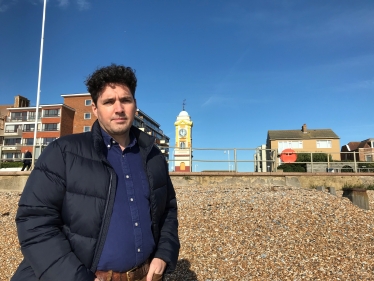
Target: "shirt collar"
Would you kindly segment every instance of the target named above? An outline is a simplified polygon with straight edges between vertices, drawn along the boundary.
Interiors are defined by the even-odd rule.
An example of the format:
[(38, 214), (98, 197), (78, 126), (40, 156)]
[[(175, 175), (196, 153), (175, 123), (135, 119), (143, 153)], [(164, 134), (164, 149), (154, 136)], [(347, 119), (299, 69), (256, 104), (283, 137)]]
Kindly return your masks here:
[[(105, 131), (101, 128), (100, 127), (103, 138), (105, 146), (109, 149), (114, 145), (118, 145), (118, 143)], [(132, 132), (130, 130), (129, 137), (130, 135), (130, 140), (129, 145), (125, 148), (130, 148), (134, 146), (137, 142), (137, 140)]]

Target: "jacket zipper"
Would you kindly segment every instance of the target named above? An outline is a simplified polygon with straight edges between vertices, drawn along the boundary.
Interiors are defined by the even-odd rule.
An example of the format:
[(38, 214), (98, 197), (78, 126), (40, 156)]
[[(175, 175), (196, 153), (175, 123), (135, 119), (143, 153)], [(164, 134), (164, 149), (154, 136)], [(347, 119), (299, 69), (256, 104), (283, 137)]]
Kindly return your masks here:
[(110, 182), (108, 190), (107, 199), (104, 211), (103, 222), (101, 225), (101, 230), (100, 228), (99, 236), (97, 244), (94, 255), (93, 262), (91, 267), (91, 271), (94, 272), (96, 272), (97, 265), (99, 261), (99, 255), (98, 257), (99, 248), (101, 253), (102, 249), (102, 248), (105, 242), (105, 241), (102, 240), (102, 236), (104, 229), (104, 227), (107, 227), (108, 223), (110, 220), (111, 219), (107, 218), (107, 212), (109, 204), (112, 186), (112, 180), (113, 176), (111, 171), (110, 174)]

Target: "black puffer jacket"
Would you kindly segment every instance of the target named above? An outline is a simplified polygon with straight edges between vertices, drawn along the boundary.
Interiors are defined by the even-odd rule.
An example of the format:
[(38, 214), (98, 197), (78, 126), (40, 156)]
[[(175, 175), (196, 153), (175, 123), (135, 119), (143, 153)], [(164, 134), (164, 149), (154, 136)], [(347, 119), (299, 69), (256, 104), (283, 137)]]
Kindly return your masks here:
[[(108, 229), (116, 191), (116, 174), (103, 154), (104, 144), (98, 122), (96, 120), (90, 132), (65, 136), (51, 143), (43, 152), (38, 161), (27, 182), (20, 200), (16, 220), (18, 235), (24, 259), (13, 277), (11, 281), (32, 281), (37, 280), (60, 281), (93, 281), (97, 265), (101, 254)], [(152, 230), (157, 247), (154, 256), (163, 259), (167, 264), (167, 273), (175, 269), (180, 246), (178, 236), (177, 206), (174, 189), (169, 176), (167, 164), (163, 155), (154, 145), (154, 138), (132, 126), (131, 130), (137, 139), (148, 177), (150, 186), (150, 203), (152, 223)]]

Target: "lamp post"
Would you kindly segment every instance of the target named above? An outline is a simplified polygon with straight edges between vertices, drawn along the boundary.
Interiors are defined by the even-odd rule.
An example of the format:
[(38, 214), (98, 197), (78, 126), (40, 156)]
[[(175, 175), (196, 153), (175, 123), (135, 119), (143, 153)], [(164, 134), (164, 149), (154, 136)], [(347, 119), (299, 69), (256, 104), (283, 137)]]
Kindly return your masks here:
[[(230, 173), (230, 157), (229, 150), (227, 150), (228, 160), (228, 170)], [(226, 155), (226, 150), (224, 152)]]
[(34, 167), (35, 161), (35, 156), (36, 142), (38, 123), (39, 113), (40, 93), (41, 78), (42, 64), (43, 51), (44, 35), (45, 18), (46, 12), (46, 0), (44, 0), (43, 12), (42, 27), (41, 42), (40, 49), (39, 70), (38, 80), (37, 97), (36, 107), (35, 118), (33, 145), (32, 161), (31, 165), (31, 169), (35, 168)]
[(195, 172), (197, 172), (197, 170), (198, 164), (195, 164)]

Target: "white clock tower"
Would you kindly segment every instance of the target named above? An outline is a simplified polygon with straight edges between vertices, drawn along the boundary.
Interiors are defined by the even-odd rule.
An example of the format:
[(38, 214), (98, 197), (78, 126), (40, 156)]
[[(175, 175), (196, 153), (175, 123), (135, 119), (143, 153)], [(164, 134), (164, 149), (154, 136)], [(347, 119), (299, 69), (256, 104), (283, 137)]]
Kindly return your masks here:
[(179, 114), (175, 123), (174, 123), (176, 130), (175, 138), (176, 140), (174, 152), (174, 163), (175, 167), (174, 172), (191, 172), (192, 164), (192, 129), (193, 123), (188, 113), (184, 109), (184, 103), (183, 105), (183, 110)]

